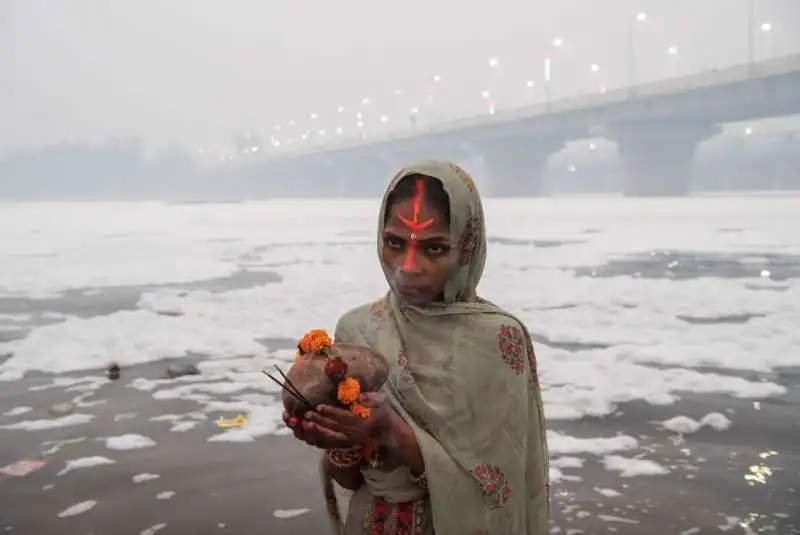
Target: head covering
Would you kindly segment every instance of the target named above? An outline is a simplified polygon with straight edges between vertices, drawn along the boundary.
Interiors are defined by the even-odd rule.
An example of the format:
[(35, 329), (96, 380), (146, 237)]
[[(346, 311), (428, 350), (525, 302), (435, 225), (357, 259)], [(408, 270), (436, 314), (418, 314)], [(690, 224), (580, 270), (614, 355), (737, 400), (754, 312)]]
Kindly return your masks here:
[[(533, 350), (527, 330), (514, 316), (477, 296), (476, 290), (486, 261), (486, 238), (482, 206), (476, 186), (468, 174), (454, 163), (427, 160), (404, 168), (391, 181), (381, 205), (378, 228), (380, 245), (389, 194), (405, 176), (423, 175), (439, 180), (450, 200), (450, 237), (458, 267), (444, 289), (444, 300), (422, 308), (408, 305), (394, 290), (375, 303), (357, 308), (341, 317), (335, 334), (340, 341), (365, 345), (382, 354), (390, 362), (390, 377), (384, 388), (398, 412), (414, 431), (425, 462), (430, 501), (427, 507), (415, 507), (396, 518), (414, 516), (412, 525), (431, 526), (423, 531), (408, 531), (422, 534), (431, 529), (438, 535), (461, 535), (487, 533), (542, 535), (548, 532), (549, 488), (544, 418)], [(368, 533), (367, 528), (389, 507), (400, 507), (416, 484), (412, 478), (365, 469), (366, 484), (356, 495), (367, 499), (352, 501), (348, 533)], [(383, 268), (391, 287), (391, 274), (384, 264)], [(353, 515), (363, 515), (363, 522), (357, 522)]]
[[(475, 184), (467, 172), (454, 163), (437, 161), (423, 161), (400, 170), (392, 180), (383, 198), (379, 214), (378, 237), (378, 255), (381, 259), (382, 239), (388, 200), (391, 193), (402, 180), (410, 176), (419, 175), (430, 177), (439, 181), (448, 197), (450, 206), (450, 240), (454, 247), (452, 251), (458, 266), (457, 271), (444, 288), (444, 304), (471, 302), (475, 298), (477, 286), (481, 278), (485, 264), (487, 247), (483, 212), (481, 200)], [(391, 288), (393, 279), (391, 270), (381, 262), (384, 273)]]

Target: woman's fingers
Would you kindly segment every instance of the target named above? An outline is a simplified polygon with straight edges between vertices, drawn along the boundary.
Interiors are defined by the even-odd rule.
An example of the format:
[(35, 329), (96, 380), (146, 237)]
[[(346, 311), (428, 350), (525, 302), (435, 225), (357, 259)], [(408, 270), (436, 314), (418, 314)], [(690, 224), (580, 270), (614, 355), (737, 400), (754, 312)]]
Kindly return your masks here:
[(293, 434), (297, 439), (306, 441), (305, 440), (302, 427), (299, 422), (296, 418), (292, 417), (284, 410), (282, 417), (285, 424), (292, 430)]
[(317, 412), (325, 417), (338, 422), (343, 422), (352, 421), (354, 414), (349, 410), (328, 405), (321, 405), (317, 407)]
[(383, 394), (372, 392), (360, 394), (358, 401), (363, 405), (370, 408), (376, 408), (384, 404), (385, 400), (385, 396)]
[(338, 425), (336, 421), (330, 418), (328, 418), (316, 412), (308, 412), (305, 416), (307, 420), (324, 427), (331, 429), (335, 429)]
[(303, 429), (303, 441), (312, 446), (320, 448), (337, 448), (348, 447), (353, 444), (347, 435), (319, 425), (305, 419), (299, 427)]
[(315, 435), (317, 439), (321, 438), (330, 440), (343, 441), (348, 441), (349, 439), (347, 435), (338, 431), (333, 430), (327, 427), (322, 426), (313, 422), (308, 422), (311, 433)]

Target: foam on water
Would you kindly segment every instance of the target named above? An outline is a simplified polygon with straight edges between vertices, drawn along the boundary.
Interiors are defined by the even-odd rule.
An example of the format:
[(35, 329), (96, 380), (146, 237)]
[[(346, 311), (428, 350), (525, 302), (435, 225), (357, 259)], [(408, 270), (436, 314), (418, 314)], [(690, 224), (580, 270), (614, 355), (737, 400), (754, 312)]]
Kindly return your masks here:
[(669, 469), (651, 460), (636, 458), (628, 458), (616, 455), (610, 455), (603, 458), (603, 463), (608, 470), (619, 472), (621, 477), (632, 477), (642, 475), (663, 475), (671, 473)]
[(38, 431), (50, 430), (58, 428), (90, 423), (94, 419), (94, 415), (75, 413), (61, 417), (50, 419), (28, 420), (17, 422), (13, 424), (4, 425), (0, 425), (0, 429), (15, 430)]
[[(161, 416), (174, 432), (189, 433), (212, 416), (246, 414), (247, 426), (217, 432), (208, 440), (241, 443), (284, 431), (277, 388), (262, 376), (260, 369), (290, 363), (294, 352), (286, 344), (314, 326), (332, 330), (340, 313), (383, 294), (387, 287), (376, 258), (374, 240), (376, 201), (299, 201), (226, 205), (173, 206), (156, 204), (33, 204), (4, 206), (0, 231), (0, 293), (13, 300), (76, 299), (70, 292), (102, 296), (113, 287), (126, 287), (140, 295), (136, 308), (107, 313), (52, 313), (46, 323), (36, 323), (46, 312), (1, 315), (0, 326), (30, 330), (24, 336), (1, 343), (0, 379), (15, 380), (31, 372), (95, 371), (95, 375), (55, 378), (51, 385), (90, 395), (108, 380), (97, 373), (113, 361), (124, 367), (198, 353), (211, 357), (199, 365), (203, 374), (171, 380), (136, 379), (128, 385), (161, 400), (195, 400), (201, 407), (193, 413)], [(753, 400), (785, 393), (768, 375), (775, 367), (800, 364), (800, 286), (795, 279), (775, 281), (760, 267), (770, 255), (800, 255), (800, 217), (796, 198), (737, 198), (642, 200), (606, 198), (490, 201), (485, 204), (490, 246), (481, 295), (520, 315), (538, 340), (539, 373), (549, 420), (613, 415), (620, 403), (638, 401), (669, 406), (687, 392), (724, 394)], [(753, 277), (673, 279), (631, 276), (578, 276), (575, 269), (599, 266), (628, 254), (654, 254), (658, 250), (741, 255)], [(667, 469), (650, 460), (617, 456), (640, 448), (638, 439), (626, 435), (576, 438), (552, 430), (548, 434), (555, 478), (576, 478), (562, 472), (582, 467), (584, 460), (574, 455), (599, 456), (607, 468), (624, 476), (665, 473)], [(682, 415), (657, 424), (682, 435), (706, 427), (724, 432), (732, 422), (713, 412), (698, 422)], [(3, 423), (5, 429), (43, 429), (86, 422), (91, 416), (76, 414), (57, 419)], [(128, 435), (105, 439), (112, 450), (155, 446), (147, 437)], [(275, 273), (277, 281), (237, 287), (232, 275), (243, 271)], [(685, 318), (712, 318), (716, 316), (746, 316), (745, 323), (693, 323)], [(204, 281), (230, 277), (230, 285), (204, 286)], [(24, 414), (20, 408), (4, 413), (5, 418)], [(602, 496), (613, 496), (613, 489), (597, 489)], [(76, 403), (97, 403), (78, 397)]]
[(167, 527), (167, 523), (158, 523), (140, 532), (140, 535), (154, 535), (159, 531), (160, 531), (166, 527)]
[(105, 438), (106, 448), (114, 450), (132, 450), (146, 448), (155, 446), (156, 442), (147, 437), (135, 434), (128, 434), (119, 436)]
[(133, 476), (132, 479), (133, 483), (141, 483), (158, 479), (161, 477), (157, 474), (146, 473), (142, 473)]
[(281, 519), (290, 519), (310, 512), (310, 509), (305, 508), (301, 509), (292, 509), (288, 510), (280, 509), (273, 511), (273, 517)]
[(98, 502), (94, 500), (87, 500), (73, 505), (58, 514), (58, 518), (64, 518), (79, 515), (91, 510), (96, 506)]
[(67, 461), (65, 467), (57, 473), (58, 477), (74, 470), (104, 465), (114, 464), (116, 461), (100, 456), (93, 456), (91, 457), (86, 457), (70, 460)]

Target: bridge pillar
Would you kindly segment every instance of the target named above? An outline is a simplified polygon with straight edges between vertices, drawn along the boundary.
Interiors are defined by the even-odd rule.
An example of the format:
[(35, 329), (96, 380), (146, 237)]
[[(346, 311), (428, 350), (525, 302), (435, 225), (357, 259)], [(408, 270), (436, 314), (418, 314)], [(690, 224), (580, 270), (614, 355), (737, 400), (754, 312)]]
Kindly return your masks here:
[(543, 192), (543, 177), (548, 158), (553, 154), (563, 148), (563, 143), (535, 141), (508, 140), (482, 145), (482, 153), (487, 172), (487, 180), (484, 185), (479, 184), (484, 195), (495, 197), (533, 197), (540, 196)]
[(623, 166), (623, 193), (627, 196), (686, 196), (691, 188), (691, 176), (695, 150), (698, 143), (720, 132), (718, 127), (706, 124), (653, 121), (615, 127), (615, 137), (618, 144), (618, 150)]

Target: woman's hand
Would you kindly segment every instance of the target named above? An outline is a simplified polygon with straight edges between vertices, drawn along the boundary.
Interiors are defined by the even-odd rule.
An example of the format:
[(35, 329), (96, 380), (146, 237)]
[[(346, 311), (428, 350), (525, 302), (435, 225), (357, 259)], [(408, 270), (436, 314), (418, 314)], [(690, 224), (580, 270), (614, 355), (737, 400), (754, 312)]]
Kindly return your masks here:
[(329, 405), (319, 405), (316, 411), (307, 413), (308, 418), (314, 425), (327, 430), (339, 437), (344, 436), (352, 444), (362, 444), (375, 437), (385, 430), (390, 420), (393, 410), (384, 397), (373, 393), (360, 395), (358, 402), (370, 409), (370, 415), (365, 418), (353, 414), (350, 410)]
[(312, 411), (307, 412), (302, 419), (291, 417), (285, 410), (283, 413), (283, 421), (292, 431), (296, 438), (312, 446), (323, 449), (342, 448), (351, 448), (354, 444), (346, 435), (319, 424), (312, 420), (312, 415), (317, 414)]

